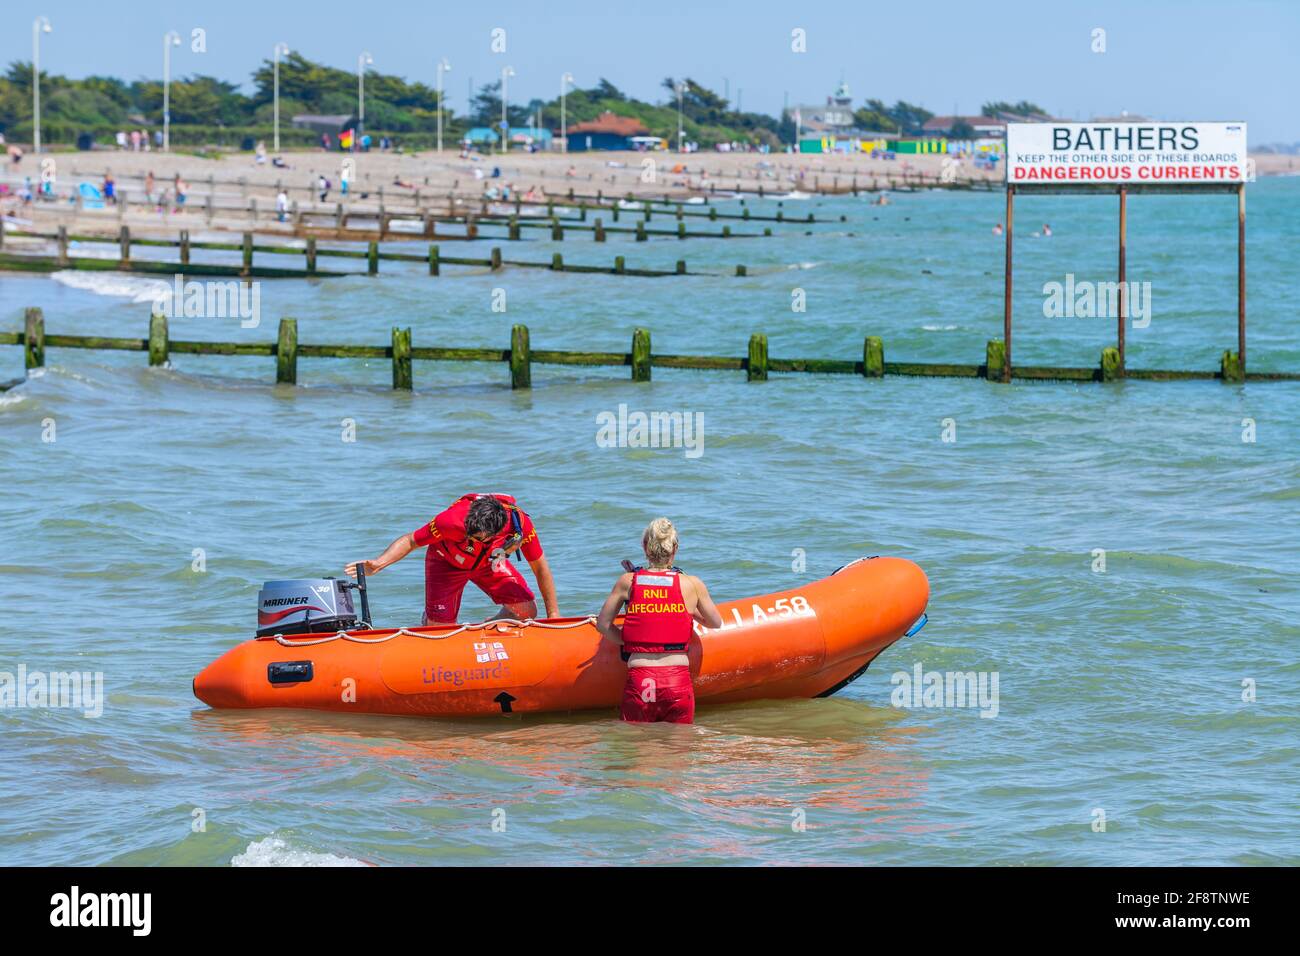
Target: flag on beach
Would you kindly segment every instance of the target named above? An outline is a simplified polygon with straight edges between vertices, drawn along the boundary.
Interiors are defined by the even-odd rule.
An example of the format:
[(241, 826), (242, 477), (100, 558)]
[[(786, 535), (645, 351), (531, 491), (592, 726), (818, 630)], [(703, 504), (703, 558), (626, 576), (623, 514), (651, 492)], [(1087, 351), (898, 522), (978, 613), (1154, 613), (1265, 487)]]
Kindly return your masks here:
[(342, 149), (352, 149), (354, 140), (354, 132), (351, 128), (340, 133), (339, 138), (339, 144)]

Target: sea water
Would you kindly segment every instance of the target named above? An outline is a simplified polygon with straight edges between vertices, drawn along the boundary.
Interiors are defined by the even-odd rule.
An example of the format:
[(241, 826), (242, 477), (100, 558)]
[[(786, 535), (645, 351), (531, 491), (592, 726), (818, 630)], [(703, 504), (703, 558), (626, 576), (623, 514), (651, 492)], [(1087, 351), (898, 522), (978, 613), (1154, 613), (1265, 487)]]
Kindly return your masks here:
[[(0, 672), (100, 674), (103, 708), (8, 705), (0, 713), (0, 863), (277, 865), (554, 863), (1293, 864), (1300, 862), (1300, 453), (1300, 383), (1042, 383), (796, 374), (748, 384), (743, 373), (655, 370), (652, 383), (632, 384), (627, 370), (534, 365), (532, 390), (510, 391), (505, 364), (416, 362), (413, 393), (391, 391), (388, 360), (299, 359), (299, 386), (275, 386), (272, 358), (174, 356), (172, 368), (148, 369), (143, 353), (48, 349), (47, 368), (0, 396)], [(567, 615), (595, 612), (649, 519), (665, 513), (680, 526), (680, 562), (723, 600), (795, 587), (862, 555), (899, 554), (923, 566), (933, 587), (927, 628), (885, 651), (862, 677), (830, 699), (702, 707), (694, 727), (622, 725), (610, 712), (445, 721), (281, 711), (215, 712), (192, 698), (192, 675), (252, 632), (261, 581), (339, 573), (473, 489), (514, 493), (536, 521)], [(744, 355), (751, 332), (767, 333), (772, 357), (861, 359), (863, 336), (881, 335), (887, 361), (983, 362), (986, 340), (1002, 337), (1003, 244), (991, 231), (1004, 214), (1001, 194), (910, 193), (881, 208), (862, 196), (785, 203), (786, 213), (849, 221), (774, 227), (776, 238), (592, 243), (588, 234), (507, 244), (508, 258), (668, 267), (683, 257), (696, 276), (657, 279), (445, 267), (443, 277), (385, 261), (381, 276), (262, 282), (260, 320), (172, 318), (171, 338), (271, 342), (280, 316), (297, 317), (301, 342), (387, 344), (392, 327), (412, 327), (414, 345), (508, 348), (511, 325), (527, 324), (533, 349), (628, 351), (634, 327), (651, 329), (655, 353)], [(1236, 342), (1236, 205), (1234, 197), (1134, 196), (1129, 203), (1128, 279), (1150, 283), (1150, 324), (1128, 330), (1129, 367), (1211, 369)], [(1115, 336), (1114, 319), (1045, 316), (1046, 283), (1115, 279), (1115, 197), (1019, 198), (1017, 204), (1015, 361), (1092, 367)], [(1249, 186), (1249, 368), (1300, 371), (1296, 317), (1300, 178)], [(143, 337), (159, 279), (71, 272), (0, 280), (0, 329), (19, 330), (26, 306), (43, 308), (48, 332)], [(698, 426), (700, 455), (674, 444), (600, 440), (601, 427), (624, 406), (629, 414), (680, 413)], [(376, 620), (396, 626), (419, 619), (422, 564), (415, 556), (371, 579)], [(21, 376), (21, 349), (2, 347), (0, 380)], [(444, 255), (486, 256), (489, 241), (443, 244)], [(956, 675), (975, 679), (969, 699), (945, 693)], [(471, 588), (463, 612), (481, 617), (493, 609)], [(364, 269), (364, 262), (321, 258), (321, 269)]]

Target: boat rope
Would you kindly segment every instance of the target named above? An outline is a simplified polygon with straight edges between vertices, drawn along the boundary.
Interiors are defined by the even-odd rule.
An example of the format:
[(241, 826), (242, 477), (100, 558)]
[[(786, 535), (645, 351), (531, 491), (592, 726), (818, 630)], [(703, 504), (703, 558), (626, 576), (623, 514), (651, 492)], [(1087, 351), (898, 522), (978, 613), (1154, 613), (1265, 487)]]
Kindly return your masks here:
[(386, 636), (377, 638), (361, 638), (342, 630), (335, 633), (311, 640), (299, 640), (288, 638), (280, 634), (274, 635), (274, 640), (285, 647), (302, 647), (319, 645), (339, 640), (362, 644), (381, 644), (401, 636), (405, 636), (431, 640), (444, 640), (467, 631), (496, 631), (503, 634), (512, 628), (533, 627), (547, 629), (572, 629), (594, 623), (596, 619), (594, 615), (566, 623), (554, 623), (533, 620), (495, 619), (479, 623), (463, 624), (450, 631), (438, 633), (420, 633), (403, 627)]

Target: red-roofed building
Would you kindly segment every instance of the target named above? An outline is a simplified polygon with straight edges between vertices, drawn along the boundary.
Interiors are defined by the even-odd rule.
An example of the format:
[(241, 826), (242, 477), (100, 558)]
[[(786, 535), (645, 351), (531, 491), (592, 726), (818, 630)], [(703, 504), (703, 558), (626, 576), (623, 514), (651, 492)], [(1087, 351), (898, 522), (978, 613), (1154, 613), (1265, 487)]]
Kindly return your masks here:
[(594, 120), (579, 123), (569, 126), (567, 130), (569, 151), (606, 150), (629, 150), (634, 148), (630, 137), (645, 135), (648, 131), (644, 124), (636, 118), (623, 116), (607, 111)]

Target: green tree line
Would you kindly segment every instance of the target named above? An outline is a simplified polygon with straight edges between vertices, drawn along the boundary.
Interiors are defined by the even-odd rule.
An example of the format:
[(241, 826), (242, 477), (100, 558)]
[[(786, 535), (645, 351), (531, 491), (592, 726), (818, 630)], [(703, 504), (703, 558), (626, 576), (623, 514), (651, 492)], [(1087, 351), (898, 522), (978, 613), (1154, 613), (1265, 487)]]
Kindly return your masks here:
[[(789, 112), (778, 118), (761, 113), (737, 111), (723, 96), (692, 79), (667, 77), (662, 82), (664, 103), (649, 103), (627, 95), (604, 77), (591, 88), (570, 90), (565, 100), (569, 124), (593, 120), (606, 110), (639, 119), (651, 134), (675, 142), (678, 126), (678, 92), (681, 88), (682, 127), (686, 139), (710, 146), (722, 141), (776, 146), (794, 141), (797, 126)], [(69, 141), (83, 131), (102, 137), (118, 129), (162, 125), (163, 86), (161, 80), (141, 79), (130, 82), (102, 75), (76, 79), (41, 71), (42, 123), (48, 141)], [(236, 84), (202, 73), (174, 78), (170, 90), (171, 124), (178, 141), (194, 141), (185, 128), (198, 135), (224, 130), (264, 134), (273, 121), (273, 63), (265, 59), (252, 74), (250, 94)], [(358, 78), (354, 72), (317, 63), (293, 52), (279, 63), (281, 135), (302, 146), (314, 140), (305, 134), (289, 136), (291, 116), (299, 113), (356, 115)], [(434, 133), (440, 107), (437, 91), (429, 85), (374, 71), (366, 75), (366, 129), (393, 135)], [(0, 129), (13, 139), (30, 132), (32, 117), (32, 63), (12, 62), (0, 80)], [(871, 98), (853, 114), (859, 128), (897, 134), (914, 134), (933, 113), (901, 100), (891, 106)], [(444, 131), (453, 140), (474, 125), (498, 127), (502, 113), (499, 81), (478, 88), (467, 115), (457, 116), (443, 103)], [(540, 110), (544, 127), (558, 129), (561, 105), (558, 98), (511, 102), (507, 107), (512, 127), (531, 126)], [(1010, 107), (1018, 112), (1038, 111), (1032, 104), (985, 104), (985, 114)]]

